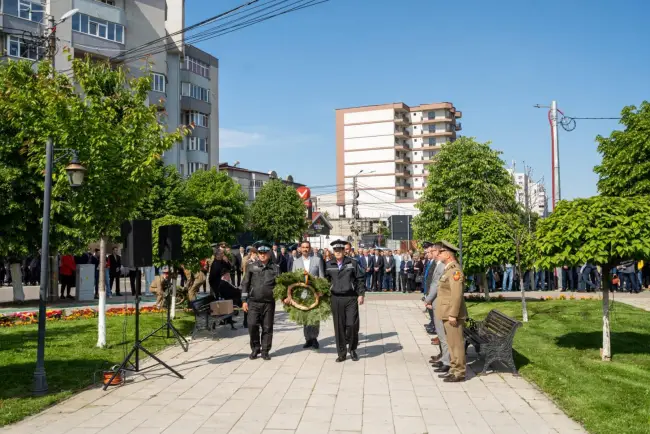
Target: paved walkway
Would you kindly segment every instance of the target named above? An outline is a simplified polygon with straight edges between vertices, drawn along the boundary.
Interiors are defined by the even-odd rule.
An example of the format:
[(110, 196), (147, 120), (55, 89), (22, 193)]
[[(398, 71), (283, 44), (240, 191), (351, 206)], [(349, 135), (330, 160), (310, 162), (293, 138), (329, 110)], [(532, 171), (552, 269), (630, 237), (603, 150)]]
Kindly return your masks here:
[(36, 416), (0, 431), (4, 433), (90, 434), (209, 433), (251, 434), (392, 433), (401, 434), (446, 433), (583, 433), (582, 428), (566, 416), (545, 396), (522, 378), (500, 372), (477, 378), (474, 373), (482, 369), (474, 358), (470, 358), (469, 380), (462, 384), (443, 383), (432, 371), (427, 361), (435, 350), (423, 328), (424, 318), (420, 301), (381, 297), (368, 301), (361, 311), (361, 327), (360, 362), (337, 363), (331, 322), (321, 326), (321, 351), (303, 350), (302, 329), (287, 321), (284, 312), (277, 313), (272, 361), (249, 360), (248, 335), (241, 328), (234, 332), (220, 327), (217, 340), (206, 336), (193, 341), (187, 354), (175, 346), (161, 353), (161, 357), (181, 371), (185, 379), (178, 379), (159, 368), (134, 376), (132, 382), (104, 393), (101, 389), (88, 390)]

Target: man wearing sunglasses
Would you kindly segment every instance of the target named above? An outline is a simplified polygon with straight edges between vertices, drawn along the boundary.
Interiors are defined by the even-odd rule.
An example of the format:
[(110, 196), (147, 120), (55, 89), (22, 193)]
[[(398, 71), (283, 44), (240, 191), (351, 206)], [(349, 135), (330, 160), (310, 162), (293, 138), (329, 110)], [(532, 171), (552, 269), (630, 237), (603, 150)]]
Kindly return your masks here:
[(448, 372), (440, 375), (447, 382), (461, 382), (465, 380), (466, 368), (463, 332), (464, 322), (468, 315), (464, 299), (464, 286), (465, 278), (461, 268), (455, 257), (459, 249), (446, 241), (441, 241), (437, 257), (445, 265), (443, 274), (438, 283), (438, 291), (434, 316), (442, 320), (450, 356), (450, 368)]

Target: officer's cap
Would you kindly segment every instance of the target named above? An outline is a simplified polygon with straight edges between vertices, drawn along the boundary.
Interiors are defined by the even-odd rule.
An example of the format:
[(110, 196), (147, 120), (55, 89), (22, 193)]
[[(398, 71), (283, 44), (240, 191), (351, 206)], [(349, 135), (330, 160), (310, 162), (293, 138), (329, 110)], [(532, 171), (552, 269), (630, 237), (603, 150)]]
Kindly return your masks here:
[(160, 270), (162, 274), (163, 273), (168, 273), (169, 271), (169, 267), (165, 265), (166, 266), (162, 266)]
[(425, 249), (432, 247), (434, 244), (432, 242), (428, 241), (424, 241), (422, 244), (422, 247)]
[(219, 247), (220, 246), (219, 243), (214, 242), (216, 243), (211, 243), (210, 247), (211, 246), (213, 248)]
[(234, 245), (231, 245), (231, 249), (236, 250), (240, 248), (240, 245), (236, 244), (232, 244)]
[(347, 243), (346, 241), (339, 239), (330, 243), (331, 247), (334, 249), (344, 249)]
[(270, 251), (272, 247), (271, 243), (261, 240), (253, 244), (253, 248), (254, 246), (256, 248), (258, 252), (268, 252)]
[(439, 243), (442, 247), (443, 250), (447, 250), (453, 252), (453, 253), (457, 253), (459, 251), (458, 247), (457, 247), (445, 240), (441, 240)]

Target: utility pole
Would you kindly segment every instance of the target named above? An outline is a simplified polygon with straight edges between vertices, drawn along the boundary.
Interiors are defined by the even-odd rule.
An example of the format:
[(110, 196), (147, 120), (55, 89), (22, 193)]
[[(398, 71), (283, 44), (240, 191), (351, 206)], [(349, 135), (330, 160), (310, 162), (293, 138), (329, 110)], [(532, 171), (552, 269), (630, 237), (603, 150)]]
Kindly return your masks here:
[(552, 143), (552, 162), (553, 166), (552, 177), (552, 209), (554, 210), (557, 202), (561, 201), (560, 178), (559, 142), (558, 127), (558, 114), (557, 103), (554, 99), (551, 104), (550, 119), (551, 123)]
[(358, 248), (358, 240), (359, 230), (357, 218), (358, 214), (358, 199), (359, 195), (357, 183), (357, 177), (363, 170), (353, 177), (353, 189), (352, 212), (352, 219), (351, 230), (354, 235), (354, 247), (356, 251)]

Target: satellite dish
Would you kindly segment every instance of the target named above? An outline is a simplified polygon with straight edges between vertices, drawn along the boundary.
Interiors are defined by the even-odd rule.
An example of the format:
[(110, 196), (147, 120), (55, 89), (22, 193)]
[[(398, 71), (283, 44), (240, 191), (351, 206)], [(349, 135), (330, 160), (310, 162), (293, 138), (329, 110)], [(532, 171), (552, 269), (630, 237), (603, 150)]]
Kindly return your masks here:
[(66, 12), (60, 19), (61, 24), (63, 22), (80, 11), (77, 9), (76, 8)]
[(269, 173), (269, 177), (272, 179), (276, 179), (278, 177), (276, 172), (274, 171), (270, 171)]
[(294, 182), (294, 180), (292, 176), (293, 175), (288, 175), (287, 178), (287, 182), (292, 183)]

